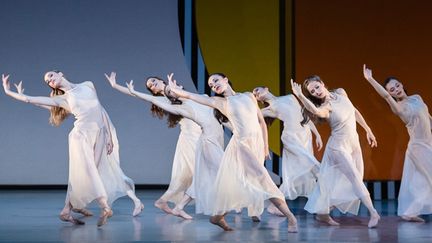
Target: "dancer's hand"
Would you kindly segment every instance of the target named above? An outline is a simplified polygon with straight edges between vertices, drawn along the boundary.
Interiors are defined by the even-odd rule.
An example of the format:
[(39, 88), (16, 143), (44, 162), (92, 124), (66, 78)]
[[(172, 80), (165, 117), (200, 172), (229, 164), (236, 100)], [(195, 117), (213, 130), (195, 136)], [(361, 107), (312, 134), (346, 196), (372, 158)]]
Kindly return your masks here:
[(16, 88), (18, 94), (23, 95), (24, 95), (24, 89), (22, 85), (22, 81), (21, 81), (17, 84), (19, 85), (15, 84), (14, 85)]
[(323, 145), (323, 144), (322, 140), (320, 136), (316, 137), (315, 141), (318, 151), (320, 151), (322, 149)]
[(363, 66), (363, 72), (365, 79), (369, 81), (369, 80), (373, 79), (372, 72), (372, 70), (366, 67), (365, 63)]
[(271, 160), (270, 153), (268, 148), (265, 148), (264, 152), (265, 156), (265, 160)]
[(293, 81), (293, 79), (291, 79), (291, 85), (293, 93), (293, 94), (297, 96), (302, 95), (302, 90), (301, 85)]
[(111, 72), (109, 76), (106, 73), (104, 74), (106, 78), (109, 82), (112, 87), (114, 87), (116, 84), (116, 74), (115, 72)]
[(377, 147), (377, 141), (373, 133), (371, 132), (367, 132), (367, 138), (368, 142), (371, 147)]
[(184, 92), (182, 88), (182, 86), (177, 85), (176, 81), (177, 80), (173, 79), (173, 73), (169, 73), (171, 74), (167, 75), (168, 82), (168, 86), (170, 90), (170, 92), (172, 92), (181, 97), (184, 97)]
[(133, 85), (133, 80), (131, 80), (128, 84), (126, 81), (126, 85), (129, 90), (130, 93), (133, 94), (135, 93), (134, 84)]
[(4, 90), (7, 95), (10, 91), (10, 87), (9, 76), (11, 75), (8, 75), (2, 74), (2, 81)]

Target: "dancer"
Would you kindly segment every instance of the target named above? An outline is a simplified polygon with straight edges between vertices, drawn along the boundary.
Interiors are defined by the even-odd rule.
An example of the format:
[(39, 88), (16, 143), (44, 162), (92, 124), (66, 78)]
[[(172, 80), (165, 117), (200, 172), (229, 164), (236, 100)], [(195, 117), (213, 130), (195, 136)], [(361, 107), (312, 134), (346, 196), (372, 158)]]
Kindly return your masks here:
[(429, 113), (428, 108), (420, 96), (416, 94), (408, 96), (402, 83), (394, 77), (387, 78), (382, 86), (373, 78), (371, 70), (364, 65), (363, 72), (365, 79), (370, 83), (380, 96), (384, 98), (389, 105), (394, 114), (398, 115), (406, 125), (410, 138), (406, 152), (398, 200), (398, 215), (407, 221), (418, 222), (426, 222), (418, 215), (425, 214), (432, 214), (432, 135), (431, 130), (432, 118)]
[[(284, 96), (276, 97), (271, 93), (267, 87), (256, 87), (253, 91), (254, 96), (258, 101), (266, 104), (267, 106), (261, 110), (264, 117), (277, 118), (282, 121), (284, 129), (282, 133), (281, 138), (283, 144), (282, 165), (282, 180), (283, 182), (279, 188), (284, 194), (287, 199), (294, 200), (299, 196), (303, 196), (307, 197), (312, 191), (316, 183), (319, 167), (319, 163), (313, 154), (312, 138), (311, 131), (314, 133), (317, 147), (320, 151), (323, 145), (321, 137), (312, 121), (309, 121), (305, 127), (300, 124), (303, 118), (302, 115), (302, 108), (294, 95), (289, 94)], [(280, 215), (281, 213), (271, 203), (267, 210), (270, 213)]]
[(21, 101), (49, 108), (51, 113), (50, 120), (51, 124), (58, 126), (70, 113), (74, 115), (76, 119), (73, 130), (69, 133), (69, 173), (68, 188), (65, 206), (60, 214), (60, 219), (75, 224), (85, 224), (80, 220), (72, 217), (70, 209), (74, 208), (84, 214), (88, 212), (85, 208), (92, 200), (97, 200), (102, 211), (97, 225), (102, 226), (113, 213), (110, 206), (117, 198), (126, 195), (132, 198), (135, 204), (133, 215), (137, 215), (143, 210), (143, 204), (135, 195), (133, 182), (130, 178), (126, 177), (120, 167), (117, 136), (113, 125), (107, 113), (99, 102), (94, 85), (89, 81), (77, 84), (69, 82), (60, 71), (49, 71), (44, 76), (45, 83), (52, 89), (51, 97), (39, 97), (24, 95), (21, 81), (16, 87), (18, 92), (10, 91), (9, 75), (2, 75), (3, 86), (6, 94)]
[[(192, 184), (195, 165), (196, 148), (202, 132), (200, 126), (195, 122), (178, 114), (178, 111), (174, 112), (167, 112), (162, 106), (171, 110), (176, 107), (171, 106), (169, 100), (165, 97), (165, 91), (166, 85), (162, 79), (155, 77), (149, 77), (146, 82), (147, 89), (153, 94), (153, 97), (148, 97), (148, 99), (152, 104), (151, 110), (154, 115), (160, 118), (168, 116), (168, 127), (174, 127), (178, 124), (180, 124), (180, 132), (175, 151), (172, 168), (171, 179), (168, 189), (153, 205), (169, 215), (173, 213), (172, 209), (169, 207), (168, 202), (171, 202), (177, 205), (183, 198), (187, 190)], [(115, 71), (110, 73), (109, 77), (106, 73), (105, 76), (113, 88), (127, 95), (136, 96), (131, 94), (128, 88), (117, 84)], [(176, 213), (184, 215), (182, 211)], [(144, 93), (142, 97), (147, 97)]]
[(288, 227), (288, 232), (297, 232), (297, 224), (296, 219), (287, 206), (284, 196), (273, 182), (264, 166), (262, 162), (269, 152), (267, 142), (267, 129), (264, 120), (254, 97), (251, 93), (236, 93), (232, 88), (227, 77), (221, 73), (211, 74), (208, 80), (208, 86), (216, 93), (225, 97), (208, 97), (184, 91), (173, 82), (168, 83), (171, 87), (171, 91), (181, 97), (187, 98), (219, 110), (224, 115), (229, 119), (233, 129), (233, 135), (226, 149), (222, 159), (215, 183), (210, 222), (228, 231), (232, 230), (224, 219), (225, 214), (232, 210), (238, 211), (247, 206), (249, 216), (259, 216), (263, 211), (265, 200), (269, 199), (289, 220)]
[[(127, 85), (131, 94), (141, 99), (152, 102), (167, 111), (175, 114), (179, 114), (192, 120), (201, 126), (202, 132), (196, 149), (195, 164), (195, 169), (192, 184), (189, 188), (181, 201), (175, 207), (172, 211), (174, 215), (188, 219), (193, 219), (182, 209), (194, 198), (196, 203), (195, 208), (196, 213), (209, 213), (211, 209), (210, 207), (212, 198), (212, 187), (216, 177), (220, 162), (224, 153), (223, 148), (223, 131), (222, 126), (218, 121), (213, 114), (213, 109), (207, 106), (202, 105), (191, 100), (181, 100), (174, 94), (169, 91), (169, 85), (165, 91), (165, 95), (178, 104), (169, 104), (165, 101), (161, 102), (154, 98), (158, 98), (134, 91), (133, 80)], [(168, 80), (172, 80), (174, 74), (169, 74)]]
[(340, 225), (328, 215), (334, 206), (344, 213), (349, 212), (353, 214), (357, 214), (359, 209), (360, 199), (367, 208), (371, 216), (368, 225), (369, 228), (376, 227), (380, 217), (373, 205), (368, 191), (363, 183), (363, 160), (358, 135), (356, 129), (356, 121), (365, 129), (368, 141), (371, 147), (377, 147), (377, 142), (371, 130), (358, 110), (353, 106), (344, 89), (340, 88), (332, 92), (327, 89), (319, 76), (314, 75), (307, 78), (303, 84), (303, 88), (306, 96), (302, 93), (302, 86), (296, 83), (291, 80), (292, 89), (294, 94), (298, 97), (303, 104), (305, 109), (303, 113), (305, 118), (302, 122), (303, 125), (311, 118), (315, 120), (320, 119), (328, 121), (331, 129), (331, 134), (326, 146), (320, 168), (320, 173), (317, 185), (310, 196), (305, 208), (308, 212), (317, 214), (317, 220), (326, 222), (331, 225)]

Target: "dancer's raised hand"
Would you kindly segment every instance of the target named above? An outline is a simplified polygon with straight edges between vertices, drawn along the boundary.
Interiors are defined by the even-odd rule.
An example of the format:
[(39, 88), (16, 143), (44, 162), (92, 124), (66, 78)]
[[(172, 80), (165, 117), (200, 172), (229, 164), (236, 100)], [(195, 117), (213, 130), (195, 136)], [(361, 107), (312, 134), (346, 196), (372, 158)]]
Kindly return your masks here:
[(23, 95), (24, 93), (24, 89), (22, 83), (22, 82), (21, 80), (18, 84), (14, 84), (14, 85), (16, 88), (18, 94)]
[(372, 72), (372, 70), (366, 67), (365, 63), (363, 66), (363, 73), (366, 80), (370, 80), (373, 79)]
[(109, 82), (112, 87), (114, 87), (116, 84), (116, 74), (115, 72), (111, 72), (109, 76), (106, 73), (104, 74), (106, 78)]
[(298, 96), (302, 94), (302, 90), (301, 85), (293, 81), (293, 79), (291, 79), (291, 82), (290, 80), (292, 89), (294, 95)]
[(8, 75), (2, 74), (2, 82), (5, 93), (11, 92), (10, 91), (10, 87), (9, 76), (11, 75)]
[(129, 83), (127, 81), (126, 84), (127, 88), (128, 88), (130, 93), (133, 94), (134, 94), (135, 91), (133, 81), (132, 79)]

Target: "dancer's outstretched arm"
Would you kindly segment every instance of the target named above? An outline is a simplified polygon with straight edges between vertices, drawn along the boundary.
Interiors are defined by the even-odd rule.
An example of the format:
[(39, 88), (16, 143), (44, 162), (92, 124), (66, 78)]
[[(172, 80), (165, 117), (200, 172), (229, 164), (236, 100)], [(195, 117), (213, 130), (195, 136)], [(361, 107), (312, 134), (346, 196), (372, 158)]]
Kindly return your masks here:
[(128, 91), (132, 95), (140, 99), (150, 102), (168, 112), (177, 115), (181, 115), (188, 118), (192, 118), (193, 114), (193, 111), (186, 106), (178, 105), (173, 105), (168, 99), (168, 98), (161, 96), (154, 96), (139, 92), (134, 89), (134, 85), (132, 80), (128, 83), (126, 83)]
[(401, 113), (401, 108), (400, 104), (398, 104), (383, 86), (378, 83), (373, 77), (372, 74), (372, 70), (367, 68), (365, 64), (363, 66), (363, 73), (365, 78), (372, 86), (378, 93), (381, 97), (385, 99), (390, 106), (393, 112), (398, 115)]
[(323, 144), (320, 134), (317, 129), (315, 125), (312, 121), (309, 121), (308, 124), (309, 127), (312, 132), (315, 136), (315, 141), (318, 151), (322, 149), (323, 145)]
[(329, 118), (330, 113), (331, 109), (330, 107), (325, 105), (326, 106), (317, 107), (306, 97), (303, 95), (300, 84), (296, 83), (291, 79), (291, 84), (294, 95), (296, 95), (303, 104), (305, 108), (313, 114), (321, 118)]
[(59, 97), (59, 96), (50, 97), (36, 96), (30, 96), (26, 95), (23, 93), (24, 89), (22, 85), (22, 84), (21, 80), (17, 86), (15, 83), (15, 87), (16, 87), (18, 92), (15, 92), (10, 89), (9, 75), (2, 74), (2, 78), (3, 86), (5, 93), (13, 98), (24, 102), (29, 103), (43, 107), (47, 108), (48, 107), (60, 107), (65, 108), (67, 111), (68, 109), (67, 105), (64, 99)]
[(129, 95), (134, 96), (134, 95), (130, 93), (127, 87), (122, 86), (118, 84), (117, 85), (116, 78), (116, 74), (115, 72), (111, 72), (109, 76), (106, 73), (104, 74), (106, 78), (112, 87), (117, 90), (124, 94), (125, 94)]
[(193, 100), (201, 104), (217, 109), (223, 113), (225, 112), (224, 109), (224, 102), (223, 98), (219, 97), (210, 97), (194, 93), (189, 92), (182, 89), (181, 88), (181, 87), (177, 85), (175, 80), (173, 79), (173, 75), (172, 73), (166, 77), (168, 77), (168, 78), (170, 90), (172, 92), (183, 98), (185, 98)]

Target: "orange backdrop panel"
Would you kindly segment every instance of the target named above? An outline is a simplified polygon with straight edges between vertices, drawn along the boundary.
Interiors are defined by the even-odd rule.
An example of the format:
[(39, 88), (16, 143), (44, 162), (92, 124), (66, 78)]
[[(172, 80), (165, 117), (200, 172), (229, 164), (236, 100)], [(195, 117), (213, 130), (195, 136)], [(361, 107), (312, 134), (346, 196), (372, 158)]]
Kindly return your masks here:
[[(337, 0), (330, 1), (314, 0), (295, 1), (295, 58), (296, 66), (295, 70), (297, 81), (302, 82), (305, 77), (317, 73), (324, 81), (330, 89), (341, 87), (345, 88), (352, 102), (362, 114), (378, 139), (378, 148), (370, 149), (367, 143), (364, 131), (358, 126), (365, 164), (365, 179), (374, 180), (396, 180), (401, 178), (404, 157), (408, 139), (408, 135), (403, 123), (397, 116), (393, 114), (387, 104), (363, 78), (362, 67), (364, 63), (371, 68), (376, 79), (381, 82), (388, 76), (396, 76), (403, 82), (409, 94), (420, 94), (428, 106), (432, 105), (432, 98), (430, 94), (432, 87), (430, 72), (432, 68), (432, 20), (429, 13), (432, 8), (432, 1), (372, 0), (355, 1)], [(329, 135), (328, 125), (322, 125), (318, 127), (324, 139)]]

